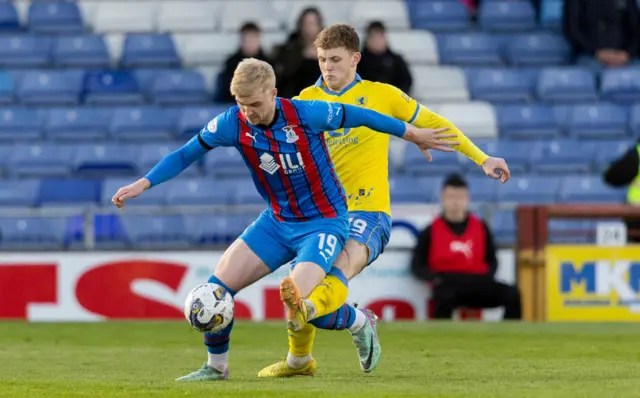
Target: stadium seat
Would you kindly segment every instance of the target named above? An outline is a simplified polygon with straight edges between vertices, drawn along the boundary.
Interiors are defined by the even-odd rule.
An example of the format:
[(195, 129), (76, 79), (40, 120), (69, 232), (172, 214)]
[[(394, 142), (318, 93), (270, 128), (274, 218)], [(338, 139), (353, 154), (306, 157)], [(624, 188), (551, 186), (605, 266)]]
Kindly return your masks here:
[(559, 140), (555, 141), (541, 141), (536, 143), (530, 150), (533, 154), (532, 165), (535, 172), (547, 174), (572, 173), (588, 173), (591, 169), (596, 149), (591, 142), (568, 140)]
[(72, 105), (78, 105), (83, 85), (83, 78), (82, 74), (70, 72), (66, 70), (41, 70), (26, 72), (18, 86), (17, 95), (19, 99), (23, 104), (31, 106)]
[(371, 2), (367, 0), (355, 0), (352, 6), (349, 21), (356, 29), (365, 29), (371, 21), (377, 20), (383, 22), (388, 30), (408, 30), (410, 26), (407, 7), (397, 1), (389, 0), (381, 0), (376, 2), (375, 7), (372, 7)]
[(157, 25), (158, 32), (203, 32), (216, 30), (219, 25), (220, 19), (220, 9), (223, 2), (213, 2), (191, 1), (180, 0), (178, 1), (162, 1), (158, 12)]
[(594, 74), (587, 69), (574, 67), (567, 67), (565, 68), (548, 68), (541, 71), (537, 85), (537, 92), (538, 96), (542, 101), (554, 103), (591, 102), (596, 101), (598, 97)]
[(465, 5), (458, 1), (442, 0), (441, 1), (411, 2), (407, 4), (412, 29), (422, 29), (437, 32), (448, 32), (463, 31), (469, 29), (470, 23), (469, 12)]
[(97, 6), (92, 24), (95, 32), (126, 32), (130, 33), (137, 32), (151, 32), (155, 30), (155, 21), (159, 2), (137, 2), (133, 3), (117, 1), (100, 1)]
[(65, 36), (57, 37), (54, 43), (53, 55), (54, 63), (58, 66), (65, 67), (105, 68), (109, 66), (109, 56), (105, 41), (101, 35), (88, 35)]
[(176, 130), (181, 136), (189, 138), (196, 134), (215, 117), (226, 110), (226, 108), (213, 106), (207, 107), (202, 106), (200, 107), (189, 107), (183, 109), (178, 119)]
[(42, 133), (42, 124), (37, 111), (33, 109), (19, 108), (5, 108), (0, 111), (0, 141), (31, 141), (39, 139)]
[(601, 78), (601, 83), (602, 99), (609, 101), (626, 104), (640, 102), (640, 67), (625, 67), (627, 68), (604, 69)]
[(0, 2), (0, 32), (15, 32), (20, 30), (20, 23), (18, 14), (16, 8), (12, 2), (7, 1), (5, 2)]
[(500, 202), (514, 202), (522, 204), (547, 204), (555, 202), (561, 178), (557, 177), (547, 176), (542, 177), (536, 176), (530, 177), (512, 177), (508, 184), (499, 184), (498, 197)]
[[(121, 217), (117, 215), (107, 214), (97, 214), (94, 218), (94, 230), (95, 248), (99, 250), (122, 250), (128, 248), (128, 243)], [(79, 232), (77, 235), (76, 239), (84, 239), (84, 223), (82, 222), (79, 226)], [(84, 247), (84, 245), (80, 241), (80, 247)], [(133, 204), (135, 201), (131, 201)]]
[(548, 106), (535, 104), (533, 105), (506, 105), (497, 108), (498, 121), (500, 130), (500, 135), (502, 138), (525, 139), (532, 139), (557, 138), (561, 132), (561, 128), (555, 117), (553, 109)]
[(535, 10), (529, 1), (485, 1), (480, 3), (478, 11), (478, 21), (481, 28), (487, 31), (502, 32), (527, 31), (534, 28), (536, 24)]
[(601, 172), (607, 169), (612, 162), (623, 155), (626, 152), (631, 149), (635, 150), (635, 144), (627, 140), (617, 140), (615, 141), (602, 141), (594, 142), (593, 144), (597, 149), (595, 156), (595, 161), (596, 171)]
[(435, 37), (432, 33), (425, 31), (406, 31), (402, 32), (391, 32), (387, 33), (388, 40), (390, 48), (402, 55), (405, 60), (410, 64), (418, 65), (423, 64), (438, 64), (438, 57), (437, 42)]
[(540, 18), (542, 27), (558, 31), (561, 29), (563, 13), (564, 0), (542, 0), (540, 8)]
[(230, 215), (185, 215), (183, 217), (187, 232), (190, 236), (190, 240), (199, 246), (230, 244), (250, 225), (257, 216), (232, 214)]
[(407, 174), (414, 175), (429, 175), (435, 173), (452, 173), (461, 171), (462, 167), (458, 153), (449, 153), (437, 151), (430, 151), (434, 162), (428, 162), (424, 154), (414, 145), (406, 145), (403, 159), (403, 169)]
[(121, 63), (123, 67), (127, 68), (150, 67), (180, 67), (180, 60), (172, 38), (170, 34), (130, 34), (125, 37)]
[(30, 143), (15, 146), (9, 160), (10, 175), (20, 178), (31, 177), (68, 177), (71, 173), (71, 161), (75, 151), (73, 146), (66, 145), (44, 144), (37, 144)]
[[(184, 143), (180, 142), (174, 143), (153, 143), (142, 145), (140, 149), (138, 164), (141, 172), (146, 172), (155, 166), (162, 158), (180, 147)], [(197, 176), (201, 175), (201, 167), (202, 161), (198, 160), (189, 167), (180, 173), (180, 178), (186, 176)]]
[(98, 141), (106, 139), (108, 135), (108, 128), (112, 112), (104, 109), (75, 108), (77, 109), (53, 109), (48, 112), (48, 116), (44, 125), (45, 137), (50, 140), (59, 141), (71, 141), (75, 142), (82, 141)]
[(605, 103), (598, 104), (580, 105), (574, 106), (569, 118), (568, 131), (571, 136), (578, 139), (614, 139), (628, 137), (628, 110), (623, 107)]
[(568, 44), (562, 36), (550, 33), (545, 32), (541, 33), (533, 33), (512, 37), (507, 41), (506, 50), (507, 58), (510, 64), (517, 66), (535, 66), (558, 65), (567, 63), (571, 54), (570, 48)]
[(444, 35), (438, 40), (440, 61), (444, 64), (450, 64), (462, 66), (469, 65), (479, 65), (494, 66), (503, 64), (501, 52), (500, 42), (488, 35), (483, 33), (461, 33)]
[(531, 74), (521, 73), (515, 69), (484, 69), (476, 70), (468, 75), (469, 79), (469, 89), (474, 100), (487, 101), (495, 103), (498, 102), (528, 102), (532, 99), (535, 86), (535, 82)]
[(40, 34), (63, 33), (78, 33), (84, 30), (82, 15), (78, 6), (75, 2), (64, 2), (60, 1), (52, 2), (32, 2), (29, 9), (28, 26), (32, 32)]
[(552, 244), (577, 244), (594, 243), (593, 241), (595, 225), (592, 221), (584, 220), (558, 219), (550, 219), (548, 223), (548, 241)]
[(215, 148), (215, 152), (210, 155), (205, 157), (204, 167), (207, 174), (218, 176), (235, 176), (239, 175), (246, 176), (248, 172), (247, 167), (242, 157), (236, 148), (230, 147)]
[(150, 216), (142, 215), (129, 215), (121, 218), (130, 246), (139, 249), (185, 249), (190, 247), (189, 238), (181, 215), (154, 215)]
[(154, 103), (165, 106), (198, 104), (210, 102), (209, 94), (207, 93), (204, 78), (198, 71), (188, 71), (176, 71), (159, 73), (153, 81), (148, 92), (149, 96)]
[(504, 154), (508, 159), (508, 164), (513, 176), (521, 176), (531, 168), (532, 155), (531, 151), (535, 141), (520, 141), (496, 140), (494, 141), (487, 141), (478, 143), (478, 147), (488, 154)]
[[(223, 31), (228, 32), (237, 33), (242, 25), (247, 22), (254, 21), (259, 21), (261, 29), (268, 31), (274, 31), (280, 28), (281, 21), (277, 18), (272, 17), (277, 15), (273, 7), (272, 2), (257, 0), (235, 0), (231, 2), (224, 2), (220, 11), (220, 15), (221, 27)], [(271, 16), (266, 19), (265, 16)]]
[(626, 193), (626, 189), (614, 189), (605, 184), (601, 176), (566, 176), (561, 185), (560, 200), (564, 202), (593, 203), (623, 203), (625, 198)]
[(39, 201), (40, 205), (73, 205), (77, 206), (84, 205), (97, 205), (100, 201), (100, 181), (94, 180), (71, 180), (45, 179), (40, 183)]
[(630, 114), (630, 119), (629, 123), (631, 131), (634, 136), (639, 136), (640, 134), (640, 104), (631, 107)]
[(515, 244), (517, 235), (516, 228), (516, 223), (514, 211), (495, 211), (491, 220), (491, 230), (495, 238), (498, 245), (511, 245)]
[(432, 202), (438, 191), (439, 193), (441, 178), (425, 178), (405, 177), (389, 178), (390, 193), (391, 201), (394, 203), (427, 203)]
[(10, 68), (14, 67), (19, 68), (32, 68), (46, 66), (51, 62), (51, 51), (52, 43), (50, 38), (30, 35), (2, 35), (0, 38), (0, 66)]
[(64, 244), (64, 239), (65, 219), (60, 217), (0, 217), (0, 249), (8, 251), (15, 250), (59, 250), (63, 248)]
[(119, 144), (84, 144), (76, 147), (75, 155), (73, 158), (73, 166), (76, 175), (83, 177), (95, 177), (100, 178), (112, 176), (131, 176), (137, 174), (138, 170), (139, 152), (138, 148), (132, 146)]
[[(136, 198), (131, 199), (126, 202), (127, 206), (164, 206), (167, 202), (167, 196), (171, 189), (175, 181), (171, 181), (153, 187), (153, 189), (148, 190), (142, 195)], [(103, 181), (101, 191), (101, 205), (107, 207), (112, 206), (111, 199), (118, 189), (124, 186), (131, 184), (131, 178), (108, 178)]]
[(13, 75), (8, 72), (0, 71), (0, 105), (8, 105), (13, 103), (16, 87)]
[(469, 100), (469, 94), (464, 73), (457, 67), (412, 66), (411, 69), (413, 80), (412, 95), (419, 101), (423, 103), (454, 102), (465, 102)]
[(159, 141), (168, 141), (173, 135), (175, 121), (171, 118), (170, 114), (161, 108), (151, 107), (129, 107), (125, 108), (119, 108), (114, 111), (113, 118), (110, 127), (110, 134), (114, 138), (121, 141), (142, 141), (146, 142)]
[(0, 206), (23, 207), (30, 207), (34, 206), (38, 203), (39, 181), (33, 180), (7, 181), (0, 181)]
[(232, 182), (234, 180), (214, 180), (202, 178), (192, 178), (188, 179), (180, 179), (173, 182), (172, 188), (167, 195), (167, 203), (171, 205), (231, 205), (235, 194), (235, 187)]
[(471, 202), (484, 202), (493, 203), (497, 201), (498, 197), (497, 193), (499, 188), (500, 182), (488, 179), (486, 176), (478, 176), (476, 177), (467, 177), (466, 180), (468, 185), (470, 198)]
[(234, 185), (235, 191), (235, 195), (233, 201), (234, 204), (241, 205), (259, 205), (263, 206), (265, 203), (265, 201), (260, 194), (257, 189), (253, 181), (247, 178), (245, 179), (236, 181)]
[(85, 79), (84, 90), (84, 101), (89, 105), (138, 105), (144, 103), (144, 97), (139, 91), (138, 85), (132, 73), (128, 71), (102, 71), (100, 72), (87, 72)]
[(201, 33), (199, 34), (178, 34), (174, 36), (181, 60), (185, 66), (190, 67), (212, 65), (221, 65), (226, 59), (230, 55), (236, 51), (238, 38), (236, 33)]
[(488, 103), (477, 101), (457, 104), (446, 104), (439, 107), (438, 113), (450, 120), (462, 131), (464, 131), (467, 136), (475, 138), (495, 138), (498, 134), (497, 120), (494, 108)]

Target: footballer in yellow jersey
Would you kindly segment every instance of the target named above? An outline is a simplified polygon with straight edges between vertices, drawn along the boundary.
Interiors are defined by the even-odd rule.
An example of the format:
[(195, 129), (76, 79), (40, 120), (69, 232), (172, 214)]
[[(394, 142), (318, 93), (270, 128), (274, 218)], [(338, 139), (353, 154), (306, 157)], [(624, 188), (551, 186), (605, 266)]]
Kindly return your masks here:
[[(365, 107), (407, 122), (421, 128), (431, 128), (435, 136), (443, 128), (447, 130), (440, 140), (436, 139), (431, 149), (451, 151), (451, 146), (481, 166), (488, 176), (506, 182), (511, 174), (504, 160), (487, 156), (448, 120), (426, 108), (397, 88), (390, 85), (363, 80), (355, 72), (360, 59), (358, 34), (350, 25), (338, 24), (324, 29), (315, 40), (322, 76), (315, 85), (302, 91), (298, 98), (305, 100), (324, 100)], [(343, 250), (334, 264), (348, 279), (352, 279), (381, 254), (390, 237), (391, 217), (388, 172), (389, 138), (364, 127), (325, 132), (325, 137), (337, 173), (347, 194), (350, 217), (350, 236)], [(318, 286), (307, 299), (300, 298), (302, 312), (307, 323), (298, 331), (289, 330), (289, 352), (286, 360), (266, 367), (259, 373), (259, 377), (283, 377), (297, 375), (315, 375), (316, 363), (311, 354), (316, 327), (326, 329), (348, 328), (353, 336), (362, 369), (366, 372), (372, 371), (379, 361), (381, 350), (375, 327), (376, 316), (369, 311), (359, 311), (354, 317), (366, 320), (360, 324), (341, 308), (327, 308), (332, 289), (330, 280)]]

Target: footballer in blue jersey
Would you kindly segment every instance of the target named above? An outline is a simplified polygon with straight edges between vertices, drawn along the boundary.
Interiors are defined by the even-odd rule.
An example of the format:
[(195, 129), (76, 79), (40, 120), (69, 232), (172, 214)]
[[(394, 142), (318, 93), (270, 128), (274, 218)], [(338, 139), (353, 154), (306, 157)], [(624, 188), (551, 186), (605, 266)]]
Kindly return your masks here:
[[(290, 319), (303, 310), (298, 305), (319, 283), (334, 283), (336, 287), (335, 310), (344, 304), (348, 292), (346, 279), (340, 271), (331, 267), (348, 237), (349, 222), (344, 189), (337, 178), (325, 142), (324, 131), (363, 126), (415, 142), (423, 151), (440, 144), (450, 137), (435, 130), (419, 129), (387, 116), (354, 106), (320, 101), (301, 101), (278, 98), (273, 69), (268, 63), (247, 58), (237, 66), (231, 85), (231, 91), (238, 104), (216, 117), (183, 147), (165, 157), (142, 179), (118, 190), (111, 200), (120, 209), (126, 200), (136, 197), (148, 189), (174, 177), (212, 149), (222, 146), (237, 148), (248, 166), (257, 189), (269, 206), (225, 252), (208, 281), (222, 286), (232, 295), (293, 260), (295, 266), (288, 280), (295, 291), (284, 300)], [(208, 359), (201, 369), (177, 379), (181, 381), (226, 379), (228, 375), (228, 349), (232, 324), (217, 333), (203, 333), (208, 352)], [(344, 310), (345, 317), (361, 323), (368, 334), (375, 335), (374, 326), (362, 311), (349, 306)], [(380, 343), (372, 339), (367, 349), (374, 350)]]

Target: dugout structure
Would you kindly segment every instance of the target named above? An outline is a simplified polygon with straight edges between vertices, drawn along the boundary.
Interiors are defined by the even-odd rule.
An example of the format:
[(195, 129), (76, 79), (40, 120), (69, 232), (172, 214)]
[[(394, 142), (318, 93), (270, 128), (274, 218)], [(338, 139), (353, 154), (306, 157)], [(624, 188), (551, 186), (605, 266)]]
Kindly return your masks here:
[[(625, 205), (576, 204), (578, 205), (549, 205), (519, 206), (516, 211), (516, 244), (515, 248), (518, 284), (522, 295), (523, 319), (529, 321), (547, 321), (547, 292), (546, 288), (547, 278), (547, 260), (546, 249), (549, 243), (549, 221), (553, 219), (596, 220), (609, 220), (613, 219), (626, 220), (640, 220), (640, 207)], [(594, 234), (594, 231), (577, 230), (568, 232), (576, 234)], [(640, 231), (629, 231), (629, 235), (638, 236)]]

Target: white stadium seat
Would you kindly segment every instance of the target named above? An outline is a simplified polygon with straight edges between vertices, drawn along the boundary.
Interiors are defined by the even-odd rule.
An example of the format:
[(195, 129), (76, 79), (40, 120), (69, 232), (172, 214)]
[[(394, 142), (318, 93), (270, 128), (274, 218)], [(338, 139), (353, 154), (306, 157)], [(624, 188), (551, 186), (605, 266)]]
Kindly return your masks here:
[(455, 104), (444, 104), (438, 107), (438, 113), (450, 120), (453, 123), (466, 135), (473, 138), (498, 138), (498, 129), (495, 111), (492, 105), (486, 102), (474, 101), (474, 102)]
[(384, 1), (358, 0), (353, 5), (350, 16), (350, 21), (356, 29), (364, 29), (372, 20), (378, 20), (383, 22), (388, 30), (405, 30), (410, 28), (410, 26), (407, 8), (403, 1), (386, 0)]
[(203, 32), (216, 30), (219, 26), (220, 14), (222, 3), (217, 1), (203, 1), (191, 0), (175, 1), (163, 1), (158, 12), (157, 29), (161, 32)]
[(238, 44), (238, 35), (234, 33), (204, 33), (202, 34), (178, 34), (174, 35), (174, 40), (181, 58), (185, 66), (190, 67), (194, 66), (219, 65), (223, 63), (229, 55), (236, 51)]
[(469, 93), (467, 87), (465, 74), (460, 68), (454, 67), (413, 66), (410, 67), (413, 78), (413, 82), (412, 95), (423, 104), (429, 102), (465, 102), (469, 100)]
[(116, 66), (119, 64), (122, 57), (124, 41), (125, 34), (121, 33), (112, 33), (104, 36), (106, 45), (108, 49), (110, 60), (112, 65)]
[(98, 3), (94, 18), (93, 25), (95, 31), (100, 33), (111, 32), (127, 32), (131, 33), (140, 32), (151, 32), (156, 30), (155, 23), (159, 4), (155, 2), (136, 2), (104, 2)]
[(223, 3), (221, 14), (221, 27), (224, 32), (237, 32), (242, 25), (247, 22), (255, 22), (265, 31), (272, 31), (279, 30), (282, 26), (282, 20), (273, 7), (271, 2), (262, 0), (231, 0)]
[(402, 55), (409, 64), (438, 64), (439, 58), (437, 48), (437, 43), (434, 35), (431, 32), (415, 30), (417, 31), (395, 32), (388, 32), (389, 45), (393, 51), (397, 52)]

